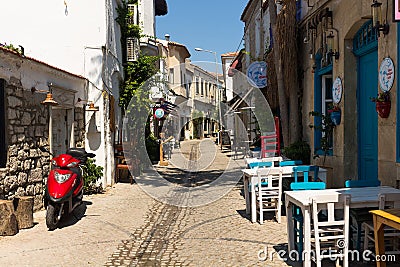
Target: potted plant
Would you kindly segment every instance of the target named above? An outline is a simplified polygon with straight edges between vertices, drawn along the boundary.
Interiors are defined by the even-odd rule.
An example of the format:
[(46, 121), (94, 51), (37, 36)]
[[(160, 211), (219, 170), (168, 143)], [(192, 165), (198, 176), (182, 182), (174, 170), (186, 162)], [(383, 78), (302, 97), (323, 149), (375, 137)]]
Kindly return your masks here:
[(331, 120), (334, 125), (339, 125), (341, 121), (341, 111), (339, 107), (340, 106), (334, 105), (328, 109), (328, 112), (330, 115)]
[(371, 97), (371, 101), (376, 103), (376, 110), (381, 118), (388, 118), (390, 111), (391, 105), (390, 94), (387, 90), (387, 92), (381, 92), (376, 96), (378, 97)]

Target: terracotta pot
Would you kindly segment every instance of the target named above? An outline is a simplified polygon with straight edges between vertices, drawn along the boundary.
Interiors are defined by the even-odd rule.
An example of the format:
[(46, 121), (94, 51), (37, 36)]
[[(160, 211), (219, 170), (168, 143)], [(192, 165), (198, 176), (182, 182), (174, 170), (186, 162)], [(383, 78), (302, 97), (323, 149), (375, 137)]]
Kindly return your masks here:
[(388, 118), (390, 111), (391, 106), (391, 102), (389, 101), (385, 102), (376, 102), (376, 110), (381, 118)]

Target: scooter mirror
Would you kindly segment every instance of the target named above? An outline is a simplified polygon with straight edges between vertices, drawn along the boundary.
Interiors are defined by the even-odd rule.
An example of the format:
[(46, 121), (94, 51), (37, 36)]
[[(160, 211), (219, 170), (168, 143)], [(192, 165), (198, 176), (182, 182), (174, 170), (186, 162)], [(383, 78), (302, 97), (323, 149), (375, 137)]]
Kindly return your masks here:
[(94, 158), (96, 155), (93, 153), (87, 153), (86, 156), (90, 158)]

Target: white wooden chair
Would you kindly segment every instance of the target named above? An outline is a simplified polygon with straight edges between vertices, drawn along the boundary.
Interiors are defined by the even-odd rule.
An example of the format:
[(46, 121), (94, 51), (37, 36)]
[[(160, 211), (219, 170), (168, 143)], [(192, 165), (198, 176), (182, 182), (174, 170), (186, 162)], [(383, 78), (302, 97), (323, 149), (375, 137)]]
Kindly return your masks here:
[(314, 230), (311, 234), (312, 236), (312, 243), (315, 249), (315, 254), (310, 256), (312, 257), (318, 267), (320, 267), (324, 258), (337, 258), (336, 266), (339, 262), (339, 258), (343, 260), (343, 266), (348, 267), (349, 221), (349, 214), (350, 196), (343, 194), (333, 194), (331, 195), (323, 195), (312, 198), (312, 214)]
[(261, 168), (257, 170), (258, 181), (255, 193), (256, 193), (256, 199), (257, 211), (260, 217), (260, 224), (263, 224), (264, 216), (264, 211), (275, 211), (276, 215), (276, 219), (278, 223), (281, 223), (281, 216), (282, 194), (282, 168)]
[[(388, 226), (387, 225), (384, 229), (385, 244), (388, 245), (391, 249), (386, 251), (386, 253), (391, 254), (400, 254), (400, 248), (399, 244), (400, 236), (400, 231), (394, 229)], [(372, 221), (366, 221), (368, 222), (363, 222), (361, 228), (364, 232), (364, 250), (370, 250), (374, 254), (375, 251), (374, 246), (375, 242), (374, 235), (374, 226)], [(383, 194), (379, 195), (379, 209), (392, 208), (399, 208), (398, 204), (395, 206), (396, 202), (400, 203), (400, 193), (391, 193), (389, 194)]]

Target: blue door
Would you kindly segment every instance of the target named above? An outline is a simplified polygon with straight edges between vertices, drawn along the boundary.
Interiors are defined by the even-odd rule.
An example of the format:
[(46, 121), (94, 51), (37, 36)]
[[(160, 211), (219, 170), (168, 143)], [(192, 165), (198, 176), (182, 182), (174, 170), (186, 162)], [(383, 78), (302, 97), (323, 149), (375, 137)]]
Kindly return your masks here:
[(375, 109), (375, 103), (370, 100), (370, 97), (376, 96), (378, 88), (378, 54), (376, 48), (368, 53), (359, 56), (358, 61), (358, 90), (357, 92), (358, 104), (358, 172), (359, 180), (378, 180), (378, 136), (377, 113)]

